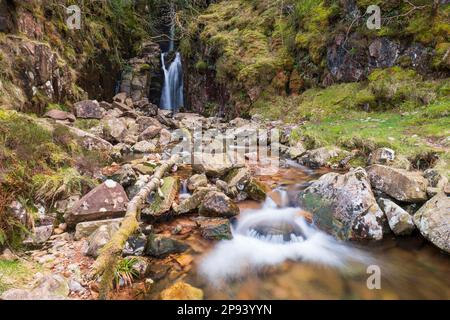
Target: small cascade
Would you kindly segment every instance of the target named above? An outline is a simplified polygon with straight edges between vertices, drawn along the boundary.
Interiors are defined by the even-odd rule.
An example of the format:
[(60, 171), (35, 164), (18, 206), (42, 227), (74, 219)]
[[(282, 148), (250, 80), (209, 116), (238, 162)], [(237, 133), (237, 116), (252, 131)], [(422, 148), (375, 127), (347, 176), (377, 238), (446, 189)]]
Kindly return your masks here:
[(188, 180), (186, 179), (187, 180), (183, 180), (181, 184), (181, 188), (179, 196), (180, 200), (183, 200), (188, 198), (192, 195), (191, 194), (188, 190), (187, 185), (188, 184)]
[(175, 35), (175, 25), (172, 21), (170, 29), (170, 39), (168, 51), (161, 54), (161, 60), (164, 77), (163, 89), (162, 90), (160, 102), (161, 109), (177, 111), (184, 106), (183, 89), (183, 71), (181, 57), (180, 53), (176, 52), (174, 59), (168, 69), (166, 66), (166, 58), (169, 52), (173, 52), (175, 47), (174, 41)]
[(277, 189), (282, 199), (283, 207), (278, 206), (269, 196), (261, 209), (243, 211), (232, 229), (233, 239), (221, 242), (201, 262), (199, 272), (213, 285), (221, 285), (224, 281), (236, 279), (269, 266), (274, 266), (288, 260), (295, 261), (301, 261), (345, 269), (352, 263), (368, 264), (372, 258), (357, 249), (343, 245), (330, 236), (319, 230), (308, 222), (302, 217), (300, 208), (290, 207), (287, 192), (282, 189)]

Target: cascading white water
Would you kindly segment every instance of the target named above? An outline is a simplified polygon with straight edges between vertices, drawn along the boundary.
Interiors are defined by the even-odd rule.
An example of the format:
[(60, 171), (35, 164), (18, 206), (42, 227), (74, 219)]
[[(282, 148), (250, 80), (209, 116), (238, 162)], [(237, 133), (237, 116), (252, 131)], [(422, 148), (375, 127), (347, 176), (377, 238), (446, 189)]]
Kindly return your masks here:
[(171, 24), (170, 34), (169, 51), (161, 54), (161, 59), (162, 67), (164, 75), (164, 82), (160, 102), (160, 107), (163, 109), (176, 111), (177, 110), (184, 105), (183, 92), (183, 73), (181, 57), (180, 53), (176, 51), (175, 58), (167, 70), (165, 59), (168, 53), (174, 51), (175, 24)]
[(300, 209), (291, 207), (279, 208), (273, 200), (268, 198), (261, 209), (247, 211), (242, 213), (235, 227), (232, 227), (233, 239), (220, 242), (201, 262), (199, 269), (200, 274), (207, 278), (212, 285), (220, 285), (224, 281), (251, 274), (264, 267), (277, 265), (287, 260), (303, 261), (340, 268), (345, 268), (350, 262), (369, 263), (372, 259), (358, 250), (341, 244), (333, 238), (308, 223), (299, 213)]

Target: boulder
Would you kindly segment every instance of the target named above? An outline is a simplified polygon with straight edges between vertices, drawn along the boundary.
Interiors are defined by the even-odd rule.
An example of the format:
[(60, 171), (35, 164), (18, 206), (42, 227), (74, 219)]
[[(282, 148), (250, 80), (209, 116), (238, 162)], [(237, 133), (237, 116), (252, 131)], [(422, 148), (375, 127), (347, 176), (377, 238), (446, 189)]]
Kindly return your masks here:
[(133, 235), (129, 237), (123, 249), (123, 256), (139, 256), (143, 255), (145, 248), (146, 243), (147, 241), (147, 237), (143, 234), (136, 234), (138, 235)]
[(110, 223), (112, 224), (106, 224), (102, 225), (91, 234), (88, 239), (88, 247), (86, 253), (86, 255), (96, 258), (100, 255), (100, 249), (110, 241), (115, 232), (119, 231), (120, 224)]
[(193, 170), (198, 173), (204, 173), (210, 177), (220, 177), (224, 176), (232, 169), (237, 166), (229, 159), (227, 154), (224, 153), (220, 154), (210, 155), (203, 153), (194, 153), (194, 157), (192, 165)]
[(202, 237), (208, 240), (225, 240), (232, 239), (231, 227), (228, 219), (222, 218), (207, 218), (201, 217), (196, 221), (199, 227)]
[(132, 111), (131, 107), (125, 103), (121, 103), (121, 102), (114, 101), (112, 104), (112, 108), (114, 109), (118, 109), (123, 112), (125, 112)]
[(208, 185), (208, 180), (205, 174), (195, 174), (188, 179), (187, 185), (187, 189), (191, 192), (193, 192), (200, 187), (204, 187)]
[(137, 176), (134, 170), (133, 169), (132, 165), (128, 164), (124, 164), (124, 165), (120, 167), (120, 169), (109, 175), (107, 177), (123, 186), (125, 188), (134, 185), (137, 180)]
[(53, 225), (47, 225), (43, 226), (37, 227), (32, 231), (32, 234), (27, 237), (23, 242), (23, 244), (28, 245), (37, 245), (45, 243), (46, 241), (50, 239), (50, 238), (53, 233), (54, 229)]
[(428, 181), (429, 186), (434, 188), (443, 189), (448, 183), (448, 178), (437, 170), (435, 169), (428, 169), (426, 170), (425, 170), (423, 175)]
[(412, 203), (426, 201), (427, 199), (427, 195), (426, 190), (429, 182), (418, 172), (410, 172), (403, 169), (399, 169), (381, 165), (371, 165), (367, 170), (372, 187), (383, 192), (399, 201), (408, 202)]
[(414, 215), (414, 223), (420, 231), (423, 236), (443, 251), (450, 253), (450, 198), (443, 192), (441, 192), (435, 196), (423, 205)]
[(114, 225), (118, 228), (120, 224), (123, 219), (121, 218), (117, 218), (119, 219), (108, 219), (104, 220), (90, 221), (82, 222), (77, 224), (75, 230), (75, 234), (74, 236), (75, 240), (79, 240), (83, 238), (88, 237), (93, 233), (100, 227), (104, 225)]
[(261, 202), (265, 200), (266, 198), (266, 187), (264, 184), (253, 178), (251, 178), (245, 189), (245, 191), (247, 194), (249, 199)]
[(122, 217), (123, 217), (126, 211), (126, 206), (129, 200), (122, 186), (114, 181), (108, 180), (103, 183), (92, 190), (84, 196), (73, 206), (72, 210), (65, 214), (64, 218), (69, 225), (73, 225), (80, 222)]
[(138, 141), (146, 140), (150, 140), (157, 137), (161, 131), (162, 128), (159, 126), (151, 125), (145, 129), (139, 136)]
[(49, 110), (49, 111), (45, 113), (44, 117), (50, 118), (55, 120), (59, 120), (62, 121), (67, 120), (71, 122), (73, 122), (77, 119), (76, 118), (73, 114), (60, 110), (52, 109), (54, 110)]
[(101, 108), (99, 104), (96, 100), (83, 100), (85, 101), (81, 101), (74, 104), (74, 108), (75, 114), (77, 118), (90, 119), (101, 119), (105, 114), (105, 109)]
[(117, 94), (113, 97), (113, 102), (125, 103), (125, 99), (126, 100), (128, 96), (126, 92), (121, 92)]
[(231, 217), (235, 216), (239, 214), (239, 207), (227, 196), (224, 193), (216, 191), (210, 191), (204, 198), (199, 208), (199, 214), (203, 216), (212, 217)]
[(162, 300), (203, 300), (203, 291), (188, 284), (184, 282), (178, 282), (170, 287), (162, 291), (160, 295)]
[(172, 136), (170, 132), (166, 129), (163, 128), (160, 132), (159, 144), (162, 146), (164, 146), (168, 145), (171, 141)]
[(198, 187), (192, 196), (184, 200), (178, 205), (174, 205), (173, 208), (176, 214), (185, 214), (193, 211), (197, 209), (200, 205), (207, 194), (213, 189), (209, 187)]
[(159, 235), (154, 235), (152, 234), (148, 236), (147, 243), (145, 249), (145, 253), (146, 255), (158, 258), (162, 258), (170, 254), (177, 253), (181, 253), (187, 250), (190, 247), (186, 244), (177, 240)]
[(376, 164), (381, 164), (386, 165), (393, 162), (395, 158), (395, 151), (389, 148), (381, 148), (374, 150), (369, 156), (368, 163), (369, 165)]
[(336, 157), (343, 151), (336, 147), (322, 147), (314, 150), (310, 150), (303, 154), (297, 161), (301, 164), (313, 168), (318, 168), (327, 165), (328, 161), (332, 158)]
[(131, 147), (132, 152), (137, 153), (152, 153), (156, 152), (157, 148), (156, 145), (151, 142), (147, 141), (143, 140), (145, 141), (140, 141), (133, 145), (132, 149)]
[(318, 225), (320, 227), (330, 231), (342, 239), (352, 239), (356, 240), (361, 239), (380, 240), (383, 236), (383, 226), (385, 222), (385, 217), (378, 205), (373, 194), (367, 174), (365, 170), (361, 168), (356, 168), (345, 174), (341, 174), (332, 172), (324, 175), (314, 182), (306, 189), (300, 193), (299, 200), (301, 207), (313, 213), (314, 219)]
[(102, 137), (106, 140), (113, 143), (123, 142), (128, 134), (127, 125), (123, 118), (118, 118), (111, 116), (107, 116), (102, 119), (101, 123), (102, 129), (103, 127)]
[(378, 198), (378, 204), (385, 214), (387, 218), (390, 229), (394, 232), (395, 235), (410, 235), (415, 228), (412, 216), (398, 205), (392, 201), (386, 198)]
[(161, 187), (162, 197), (157, 193), (154, 194), (149, 206), (143, 209), (142, 212), (143, 215), (157, 217), (162, 215), (166, 213), (171, 209), (172, 205), (179, 194), (180, 182), (178, 177), (170, 177), (163, 178), (163, 183)]
[(136, 118), (136, 123), (138, 126), (139, 133), (141, 133), (149, 127), (152, 126), (154, 126), (162, 128), (162, 126), (160, 122), (156, 119), (151, 117), (143, 116)]
[(302, 142), (298, 141), (295, 145), (290, 147), (287, 149), (287, 153), (291, 159), (295, 160), (301, 156), (307, 151)]
[(251, 178), (251, 173), (249, 169), (245, 167), (237, 168), (231, 170), (227, 175), (224, 180), (227, 184), (227, 194), (234, 197), (240, 192), (243, 192), (249, 182)]

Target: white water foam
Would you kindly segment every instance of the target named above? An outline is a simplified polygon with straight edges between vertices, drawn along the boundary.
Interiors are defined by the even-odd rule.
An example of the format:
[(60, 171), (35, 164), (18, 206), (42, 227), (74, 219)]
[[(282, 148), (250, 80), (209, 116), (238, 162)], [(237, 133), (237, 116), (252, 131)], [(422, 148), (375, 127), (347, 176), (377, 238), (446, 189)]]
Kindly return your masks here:
[[(300, 208), (279, 208), (269, 197), (262, 209), (248, 211), (243, 213), (233, 231), (233, 240), (222, 241), (200, 262), (199, 273), (208, 279), (211, 284), (218, 285), (224, 281), (238, 278), (257, 271), (263, 268), (280, 264), (288, 260), (309, 262), (339, 268), (345, 268), (350, 262), (369, 263), (370, 257), (357, 249), (343, 245), (330, 236), (307, 223), (304, 218), (298, 215)], [(301, 235), (291, 234), (289, 241), (283, 240), (282, 236), (258, 234), (252, 227), (260, 223), (267, 225), (283, 223), (290, 223), (297, 229), (301, 231)]]

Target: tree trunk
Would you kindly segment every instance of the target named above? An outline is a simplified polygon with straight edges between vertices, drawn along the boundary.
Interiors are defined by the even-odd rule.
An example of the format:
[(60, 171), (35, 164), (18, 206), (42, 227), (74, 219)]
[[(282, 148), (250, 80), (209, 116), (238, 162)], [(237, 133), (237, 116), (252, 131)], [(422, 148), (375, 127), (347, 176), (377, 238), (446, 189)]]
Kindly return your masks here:
[(179, 155), (173, 155), (170, 159), (157, 168), (150, 180), (128, 204), (127, 211), (121, 223), (119, 230), (113, 235), (111, 239), (102, 249), (100, 254), (96, 260), (93, 267), (93, 274), (97, 276), (101, 276), (99, 299), (107, 299), (113, 284), (115, 268), (118, 261), (122, 254), (123, 248), (127, 240), (139, 227), (139, 216), (141, 208), (146, 199), (151, 192), (157, 190), (160, 185), (160, 181), (166, 172), (170, 170), (175, 165), (179, 158)]

